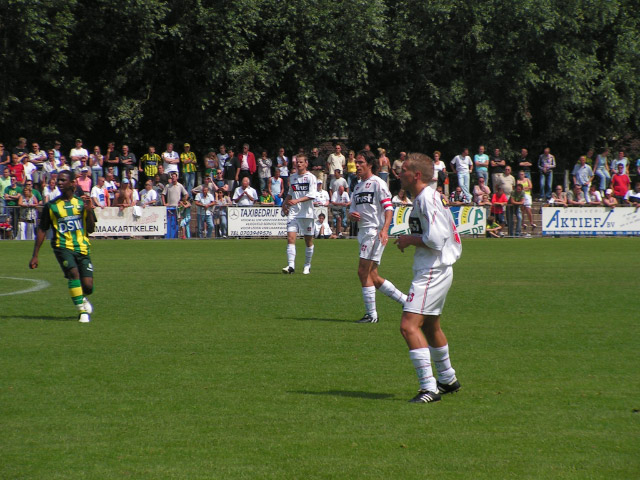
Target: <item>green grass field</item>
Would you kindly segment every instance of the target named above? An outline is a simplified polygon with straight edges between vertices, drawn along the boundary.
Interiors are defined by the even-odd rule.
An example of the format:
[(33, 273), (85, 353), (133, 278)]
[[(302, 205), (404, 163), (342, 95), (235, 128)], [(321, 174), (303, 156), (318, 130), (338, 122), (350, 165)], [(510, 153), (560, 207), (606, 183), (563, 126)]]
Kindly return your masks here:
[[(1, 242), (0, 295), (31, 287), (30, 283), (5, 277), (46, 280), (51, 286), (34, 293), (0, 296), (0, 479), (296, 479), (317, 478), (340, 479), (489, 479), (522, 478), (541, 479), (640, 478), (640, 354), (638, 274), (640, 270), (640, 240), (632, 238), (569, 239), (465, 240), (443, 317), (454, 366), (464, 389), (431, 406), (406, 403), (418, 391), (415, 374), (399, 331), (400, 306), (378, 293), (379, 324), (353, 324), (364, 313), (357, 275), (357, 243), (351, 240), (317, 242), (311, 276), (280, 274), (285, 262), (285, 240), (165, 241), (95, 240), (92, 256), (95, 269), (94, 313), (90, 324), (79, 324), (62, 275), (48, 245), (42, 248), (39, 270), (28, 270), (32, 242)], [(402, 254), (394, 247), (386, 250), (380, 272), (406, 292), (411, 279), (412, 252)], [(298, 242), (298, 262), (300, 271), (304, 247)]]

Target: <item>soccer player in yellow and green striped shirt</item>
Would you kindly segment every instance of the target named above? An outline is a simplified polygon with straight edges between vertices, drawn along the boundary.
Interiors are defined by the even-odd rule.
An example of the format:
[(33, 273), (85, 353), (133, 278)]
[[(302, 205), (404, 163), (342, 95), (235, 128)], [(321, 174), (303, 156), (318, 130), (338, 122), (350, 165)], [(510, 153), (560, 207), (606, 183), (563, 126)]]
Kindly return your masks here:
[(29, 267), (33, 269), (38, 267), (39, 261), (38, 257), (39, 251), (45, 239), (47, 230), (53, 228), (52, 249), (68, 281), (69, 291), (73, 302), (79, 313), (79, 321), (88, 324), (93, 308), (85, 297), (93, 292), (93, 267), (90, 257), (90, 243), (88, 235), (94, 231), (95, 223), (95, 216), (93, 210), (93, 205), (88, 194), (81, 198), (74, 195), (76, 185), (74, 173), (70, 171), (62, 171), (58, 176), (57, 187), (63, 193), (46, 204), (43, 210), (37, 232), (33, 254)]

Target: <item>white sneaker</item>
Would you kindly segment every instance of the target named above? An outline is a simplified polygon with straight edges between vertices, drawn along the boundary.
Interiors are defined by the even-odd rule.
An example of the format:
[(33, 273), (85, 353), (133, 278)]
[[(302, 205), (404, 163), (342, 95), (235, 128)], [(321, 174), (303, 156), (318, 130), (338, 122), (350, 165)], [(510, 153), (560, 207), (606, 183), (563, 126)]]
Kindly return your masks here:
[(306, 275), (310, 274), (310, 267), (309, 265), (305, 265), (303, 270), (303, 274)]
[(82, 305), (84, 309), (85, 312), (89, 314), (92, 314), (93, 310), (92, 304), (90, 303), (86, 297), (83, 297), (83, 301)]
[(88, 323), (90, 322), (90, 318), (89, 314), (85, 312), (81, 312), (79, 315), (79, 317), (78, 321), (81, 323)]

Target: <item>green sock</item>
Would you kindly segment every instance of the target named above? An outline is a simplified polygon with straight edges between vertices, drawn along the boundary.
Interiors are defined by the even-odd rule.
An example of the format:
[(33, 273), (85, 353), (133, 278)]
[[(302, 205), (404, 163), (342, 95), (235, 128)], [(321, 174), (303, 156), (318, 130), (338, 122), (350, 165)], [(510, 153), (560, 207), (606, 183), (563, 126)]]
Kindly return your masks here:
[(81, 281), (79, 279), (75, 280), (68, 280), (68, 286), (71, 297), (74, 304), (78, 309), (82, 305), (84, 297), (81, 285)]

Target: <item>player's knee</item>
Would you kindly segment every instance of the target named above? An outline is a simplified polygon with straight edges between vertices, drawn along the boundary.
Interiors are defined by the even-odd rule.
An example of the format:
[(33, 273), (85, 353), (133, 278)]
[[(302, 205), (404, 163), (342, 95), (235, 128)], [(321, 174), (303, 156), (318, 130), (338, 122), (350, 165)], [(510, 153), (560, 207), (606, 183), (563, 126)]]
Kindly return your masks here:
[(93, 284), (91, 283), (83, 283), (82, 286), (83, 291), (84, 295), (88, 295), (92, 294), (93, 290)]
[(403, 319), (400, 326), (400, 331), (403, 337), (406, 339), (410, 337), (416, 333), (419, 329), (419, 327), (412, 323)]
[(367, 283), (367, 282), (369, 278), (369, 271), (366, 267), (360, 266), (359, 265), (358, 272), (358, 276), (362, 284)]

